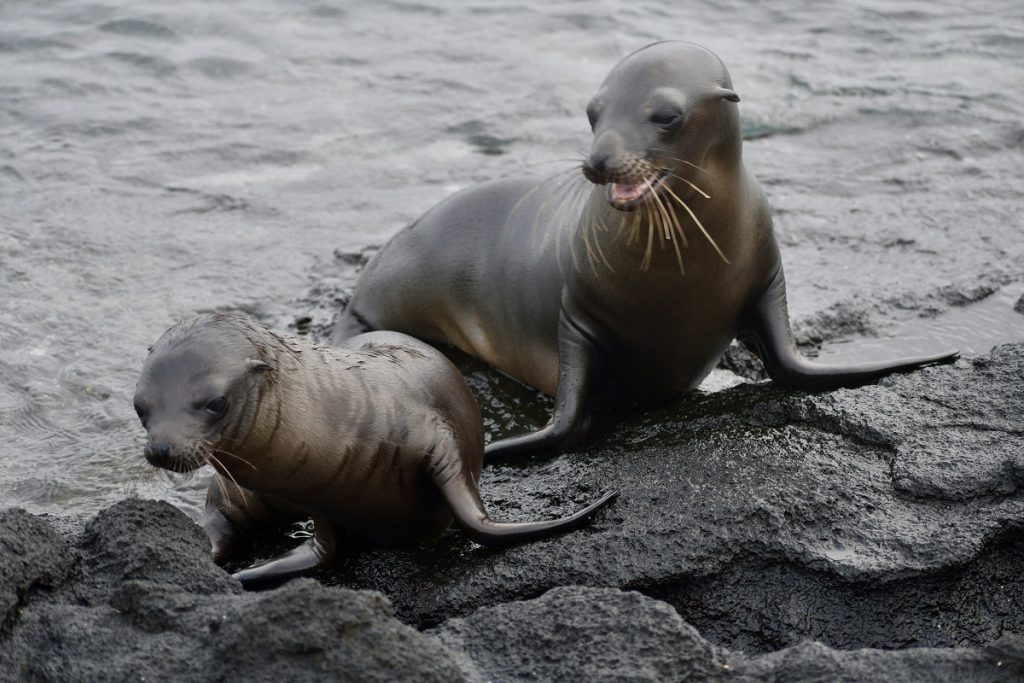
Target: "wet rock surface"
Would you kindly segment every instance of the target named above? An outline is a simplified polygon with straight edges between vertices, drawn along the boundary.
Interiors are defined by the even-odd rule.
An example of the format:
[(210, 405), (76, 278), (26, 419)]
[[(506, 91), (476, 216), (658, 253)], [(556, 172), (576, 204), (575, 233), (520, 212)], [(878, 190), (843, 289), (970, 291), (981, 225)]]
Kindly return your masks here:
[[(100, 513), (82, 534), (66, 547), (44, 519), (15, 511), (0, 515), (0, 543), (5, 551), (12, 547), (38, 548), (30, 565), (40, 577), (52, 563), (44, 554), (50, 544), (73, 569), (63, 572), (65, 579), (27, 587), (11, 625), (0, 637), (0, 681), (110, 681), (115, 680), (246, 681), (319, 680), (378, 681), (403, 680), (448, 681), (461, 677), (453, 657), (432, 637), (423, 635), (395, 619), (387, 599), (376, 593), (329, 588), (311, 579), (298, 580), (269, 593), (247, 593), (210, 559), (205, 536), (185, 515), (166, 503), (131, 499)], [(6, 579), (24, 560), (5, 552), (0, 558), (0, 576)]]
[[(169, 676), (176, 680), (297, 679), (316, 673), (332, 680), (505, 680), (585, 678), (589, 680), (1012, 680), (1024, 676), (1024, 437), (1018, 418), (1024, 408), (1024, 344), (1000, 346), (991, 355), (887, 378), (875, 385), (818, 394), (784, 391), (767, 384), (739, 386), (709, 395), (696, 394), (644, 415), (607, 420), (597, 436), (571, 454), (485, 469), (482, 494), (494, 517), (513, 520), (563, 515), (611, 487), (623, 496), (588, 528), (561, 537), (499, 551), (479, 549), (453, 530), (434, 546), (399, 550), (370, 548), (353, 541), (333, 573), (256, 593), (246, 592), (209, 558), (205, 536), (186, 516), (167, 503), (130, 499), (103, 511), (77, 531), (58, 532), (48, 520), (12, 509), (0, 515), (5, 621), (0, 636), (0, 672), (10, 680), (80, 681)], [(499, 405), (510, 400), (510, 387), (495, 377), (479, 386)]]
[(744, 385), (709, 395), (691, 395), (661, 410), (621, 420), (571, 454), (485, 469), (481, 493), (495, 518), (516, 520), (564, 515), (610, 487), (622, 490), (621, 498), (584, 531), (499, 552), (476, 548), (453, 532), (436, 547), (412, 551), (358, 550), (343, 560), (332, 580), (343, 585), (386, 591), (403, 618), (426, 627), (498, 602), (536, 596), (557, 585), (577, 584), (635, 589), (669, 602), (712, 643), (751, 653), (770, 652), (812, 638), (842, 649), (977, 646), (1009, 631), (1024, 632), (1024, 493), (1022, 433), (1018, 417), (1024, 410), (1024, 345), (1008, 345), (986, 357), (887, 378), (877, 385), (819, 394), (784, 391), (770, 385)]
[(461, 655), (461, 663), (470, 680), (542, 680), (641, 681), (702, 680), (725, 678), (730, 666), (727, 652), (708, 643), (668, 605), (633, 592), (572, 586), (554, 589), (536, 599), (481, 609), (465, 618), (454, 619), (431, 631), (446, 645)]
[[(840, 651), (809, 640), (770, 654), (752, 655), (711, 643), (670, 605), (637, 592), (579, 586), (559, 586), (536, 598), (485, 607), (421, 633), (395, 619), (388, 599), (379, 593), (324, 586), (313, 579), (300, 579), (264, 592), (246, 593), (209, 561), (205, 541), (190, 529), (188, 519), (163, 502), (127, 500), (102, 513), (96, 520), (129, 551), (123, 562), (115, 561), (94, 528), (64, 546), (46, 520), (17, 511), (0, 517), (4, 547), (28, 546), (49, 535), (66, 560), (63, 576), (27, 590), (12, 620), (0, 635), (0, 681), (220, 680), (457, 681), (581, 680), (604, 681), (819, 681), (1007, 681), (1024, 677), (1024, 637), (1009, 632), (978, 647)], [(111, 588), (104, 596), (93, 590), (87, 602), (77, 588), (87, 573), (96, 584)], [(4, 554), (0, 567), (8, 577), (13, 555)], [(39, 554), (25, 566), (47, 566)], [(111, 561), (95, 563), (99, 555)]]
[(634, 592), (573, 586), (553, 589), (539, 598), (482, 609), (465, 618), (452, 620), (430, 632), (457, 653), (469, 681), (504, 680), (678, 681), (1005, 681), (1024, 676), (1024, 637), (1010, 635), (982, 648), (838, 651), (810, 641), (775, 653), (752, 657), (710, 644), (669, 606)]
[(69, 552), (63, 541), (51, 527), (37, 517), (18, 509), (9, 509), (0, 513), (0, 634), (6, 632), (17, 617), (18, 611), (34, 592), (60, 586), (71, 567)]

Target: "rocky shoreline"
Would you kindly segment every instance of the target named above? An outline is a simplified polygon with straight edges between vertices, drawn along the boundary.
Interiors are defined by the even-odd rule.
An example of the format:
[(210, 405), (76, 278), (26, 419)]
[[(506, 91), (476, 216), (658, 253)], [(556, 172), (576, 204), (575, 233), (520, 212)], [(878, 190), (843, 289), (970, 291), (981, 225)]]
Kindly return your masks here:
[(816, 394), (784, 391), (768, 385), (743, 385), (708, 395), (693, 395), (660, 410), (626, 419), (573, 454), (488, 469), (482, 486), (488, 505), (505, 519), (559, 515), (610, 484), (622, 489), (622, 499), (585, 531), (497, 552), (476, 548), (453, 532), (432, 548), (390, 550), (356, 547), (323, 582), (304, 578), (264, 592), (246, 592), (209, 559), (205, 537), (188, 517), (168, 503), (128, 499), (77, 525), (12, 509), (0, 514), (0, 681), (218, 680), (616, 680), (649, 681), (696, 680), (1004, 681), (1024, 678), (1024, 440), (1018, 417), (1024, 413), (1024, 344), (1000, 346), (989, 355), (886, 379), (873, 386)]
[[(579, 3), (301, 3), (262, 0), (245, 3), (3, 3), (0, 60), (4, 67), (0, 214), (0, 633), (0, 681), (461, 680), (1024, 681), (1024, 291), (1022, 9), (1003, 3), (638, 3), (589, 7)], [(169, 490), (144, 461), (131, 395), (147, 344), (176, 319), (209, 309), (246, 312), (277, 328), (321, 336), (347, 299), (367, 244), (382, 242), (448, 195), (485, 179), (558, 174), (562, 159), (591, 144), (583, 108), (621, 56), (656, 39), (691, 39), (723, 56), (741, 97), (745, 163), (766, 189), (785, 265), (791, 318), (803, 351), (896, 354), (963, 348), (965, 359), (855, 389), (808, 395), (755, 383), (691, 395), (646, 414), (612, 417), (575, 453), (485, 469), (481, 493), (494, 516), (511, 521), (565, 515), (611, 487), (623, 494), (592, 526), (562, 537), (496, 552), (477, 547), (453, 531), (433, 547), (392, 550), (347, 545), (333, 572), (261, 592), (246, 592), (208, 558), (206, 539), (188, 516), (202, 496), (194, 481)], [(472, 364), (465, 366), (493, 438), (534, 428), (547, 419), (549, 403)], [(747, 379), (759, 378), (760, 364), (734, 348), (724, 365)], [(237, 561), (245, 564), (295, 540), (278, 533)], [(122, 498), (131, 490), (179, 504)]]

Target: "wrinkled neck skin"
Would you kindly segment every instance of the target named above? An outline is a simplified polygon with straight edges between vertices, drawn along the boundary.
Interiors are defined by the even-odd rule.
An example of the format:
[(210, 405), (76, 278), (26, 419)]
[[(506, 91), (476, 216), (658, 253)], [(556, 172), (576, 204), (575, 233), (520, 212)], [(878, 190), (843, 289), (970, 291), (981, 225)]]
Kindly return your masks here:
[[(358, 366), (358, 354), (342, 350), (303, 346), (292, 350), (275, 349), (268, 361), (274, 370), (252, 378), (244, 393), (244, 415), (220, 438), (217, 470), (242, 485), (259, 493), (272, 494), (284, 490), (298, 467), (320, 462), (329, 454), (344, 452), (349, 434), (344, 430), (345, 425), (357, 424), (369, 414), (368, 395), (364, 388), (349, 385), (348, 380), (357, 381), (349, 372), (316, 372), (327, 361), (342, 365), (347, 359), (353, 369)], [(315, 430), (302, 429), (313, 419), (324, 426)], [(327, 390), (345, 400), (327, 399)], [(330, 354), (330, 359), (321, 359), (322, 354)], [(302, 361), (296, 356), (295, 349), (301, 353)]]
[[(338, 379), (345, 377), (345, 373), (316, 372), (324, 353), (330, 354), (333, 362), (343, 363), (348, 359), (354, 367), (358, 362), (357, 355), (341, 349), (325, 349), (292, 342), (290, 347), (273, 346), (264, 350), (264, 357), (274, 369), (270, 372), (253, 375), (236, 394), (243, 404), (239, 415), (217, 441), (214, 452), (217, 460), (211, 463), (217, 471), (242, 486), (258, 492), (273, 493), (295, 468), (296, 463), (319, 459), (324, 452), (343, 447), (343, 443), (328, 443), (319, 435), (302, 431), (302, 426), (309, 423), (310, 418), (319, 419), (324, 409), (323, 402), (318, 395), (322, 388), (320, 379), (331, 377), (331, 390), (346, 395), (343, 414), (333, 416), (337, 425), (349, 424), (355, 414), (365, 414), (367, 398), (359, 391), (346, 391)], [(320, 430), (333, 436), (335, 430)]]
[(249, 489), (258, 490), (262, 480), (266, 478), (273, 459), (262, 445), (279, 441), (286, 436), (287, 426), (290, 422), (288, 412), (292, 402), (288, 383), (280, 380), (289, 373), (289, 367), (294, 361), (289, 354), (275, 350), (267, 353), (267, 360), (275, 367), (272, 372), (252, 376), (235, 393), (241, 403), (238, 414), (214, 444), (212, 451), (211, 465), (221, 474)]

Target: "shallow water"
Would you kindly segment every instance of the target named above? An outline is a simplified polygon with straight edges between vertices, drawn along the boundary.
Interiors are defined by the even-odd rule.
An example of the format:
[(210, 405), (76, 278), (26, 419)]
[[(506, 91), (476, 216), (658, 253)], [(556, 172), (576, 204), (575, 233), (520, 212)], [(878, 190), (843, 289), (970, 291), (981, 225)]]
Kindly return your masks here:
[(1024, 24), (1018, 3), (856, 2), (825, 10), (799, 3), (553, 2), (295, 2), (7, 2), (0, 9), (0, 504), (37, 512), (92, 513), (129, 492), (168, 498), (194, 513), (201, 498), (202, 476), (185, 482), (155, 473), (141, 458), (142, 432), (131, 409), (131, 394), (146, 348), (172, 321), (199, 310), (244, 310), (282, 327), (304, 316), (329, 315), (327, 301), (350, 284), (352, 267), (331, 255), (380, 243), (439, 199), (471, 183), (508, 174), (546, 174), (566, 165), (589, 144), (584, 105), (612, 65), (627, 52), (658, 39), (686, 39), (712, 47), (728, 64), (743, 101), (748, 163), (766, 184), (784, 246), (793, 315), (798, 321), (851, 304), (875, 332), (884, 334), (925, 312), (950, 310), (945, 291), (974, 285), (1013, 286), (1024, 271), (1020, 201)]
[(818, 357), (823, 361), (856, 363), (876, 361), (881, 358), (909, 355), (927, 356), (957, 349), (963, 356), (976, 356), (986, 354), (997, 344), (1015, 342), (1024, 339), (1024, 302), (1024, 283), (1015, 283), (991, 294), (980, 301), (952, 309), (933, 319), (913, 319), (892, 326), (884, 336), (868, 338), (837, 339), (824, 347)]

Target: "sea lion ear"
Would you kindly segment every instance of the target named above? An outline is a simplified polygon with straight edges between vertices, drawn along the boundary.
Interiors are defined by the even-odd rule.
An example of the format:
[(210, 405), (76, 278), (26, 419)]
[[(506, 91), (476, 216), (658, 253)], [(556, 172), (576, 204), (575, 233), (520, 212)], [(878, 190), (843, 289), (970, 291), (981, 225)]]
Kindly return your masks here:
[(261, 372), (262, 371), (268, 371), (272, 369), (272, 366), (260, 359), (253, 358), (247, 361), (250, 370)]
[(729, 101), (734, 102), (739, 102), (740, 98), (738, 94), (733, 90), (722, 87), (723, 88), (719, 88), (719, 93), (722, 98)]

